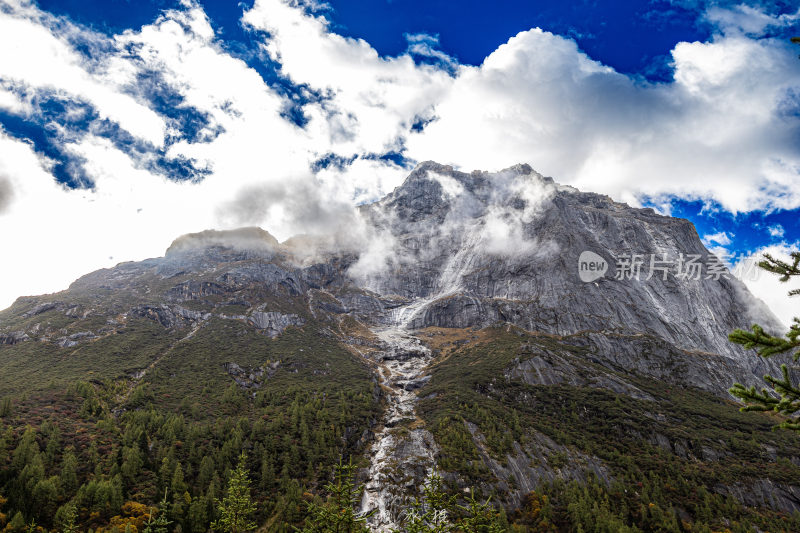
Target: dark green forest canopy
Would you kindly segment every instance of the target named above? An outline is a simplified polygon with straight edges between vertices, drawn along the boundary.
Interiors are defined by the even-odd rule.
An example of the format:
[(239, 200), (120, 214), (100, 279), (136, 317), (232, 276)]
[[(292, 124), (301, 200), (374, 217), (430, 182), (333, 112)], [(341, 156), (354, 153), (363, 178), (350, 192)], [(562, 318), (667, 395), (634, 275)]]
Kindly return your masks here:
[[(274, 532), (303, 526), (311, 503), (327, 496), (326, 485), (343, 456), (365, 466), (364, 435), (382, 410), (370, 370), (358, 358), (324, 335), (309, 335), (309, 327), (289, 330), (274, 340), (249, 334), (245, 326), (228, 328), (218, 323), (171, 353), (175, 359), (134, 385), (130, 379), (75, 381), (66, 387), (37, 381), (8, 383), (0, 444), (0, 492), (6, 500), (3, 510), (8, 528), (23, 528), (32, 522), (46, 529), (61, 529), (70, 504), (76, 507), (78, 529), (124, 530), (125, 524), (141, 528), (150, 507), (157, 507), (166, 492), (172, 530), (205, 531), (218, 516), (218, 505), (242, 450), (246, 452), (256, 522)], [(790, 484), (799, 477), (800, 467), (787, 458), (800, 456), (800, 445), (788, 434), (768, 432), (774, 421), (760, 414), (741, 414), (733, 403), (696, 390), (672, 387), (642, 378), (636, 384), (658, 403), (594, 388), (569, 386), (531, 386), (514, 380), (499, 388), (495, 380), (515, 357), (536, 357), (534, 347), (554, 349), (559, 340), (504, 328), (483, 330), (483, 341), (443, 350), (421, 402), (420, 413), (441, 447), (439, 458), (445, 489), (466, 503), (452, 473), (476, 490), (476, 498), (505, 504), (508, 525), (522, 531), (568, 531), (594, 523), (650, 530), (659, 526), (673, 532), (690, 523), (695, 531), (730, 529), (744, 531), (755, 525), (768, 531), (792, 531), (800, 527), (800, 516), (745, 505), (718, 489), (763, 478)], [(502, 464), (517, 442), (524, 444), (544, 434), (565, 449), (542, 460), (559, 469), (581, 457), (596, 457), (607, 466), (610, 480), (588, 475), (583, 483), (545, 480), (516, 506), (504, 499), (480, 455), (486, 453)], [(238, 387), (221, 366), (233, 357), (244, 365), (273, 358), (283, 353), (278, 371), (255, 392)], [(655, 432), (664, 435), (669, 447), (658, 446), (648, 438)], [(486, 437), (480, 448), (470, 432), (470, 426)], [(328, 368), (324, 376), (314, 370)]]

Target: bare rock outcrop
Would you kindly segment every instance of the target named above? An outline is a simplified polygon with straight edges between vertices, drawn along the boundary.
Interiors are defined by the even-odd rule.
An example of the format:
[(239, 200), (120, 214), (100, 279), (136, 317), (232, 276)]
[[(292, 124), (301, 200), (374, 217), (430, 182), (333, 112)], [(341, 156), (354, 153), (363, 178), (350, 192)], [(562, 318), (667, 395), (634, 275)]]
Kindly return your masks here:
[(289, 326), (301, 326), (306, 322), (300, 317), (293, 314), (284, 314), (277, 312), (264, 312), (259, 311), (252, 313), (249, 317), (249, 322), (269, 337), (275, 337), (281, 333)]

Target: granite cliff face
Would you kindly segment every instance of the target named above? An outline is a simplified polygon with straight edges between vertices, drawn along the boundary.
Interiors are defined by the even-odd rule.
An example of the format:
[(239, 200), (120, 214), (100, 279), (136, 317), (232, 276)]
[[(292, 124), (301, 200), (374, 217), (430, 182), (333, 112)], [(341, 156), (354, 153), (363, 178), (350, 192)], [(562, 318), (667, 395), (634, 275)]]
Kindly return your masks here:
[[(430, 326), (450, 328), (483, 327), (497, 323), (510, 323), (527, 330), (562, 335), (593, 335), (592, 344), (600, 357), (614, 356), (615, 363), (647, 372), (629, 338), (642, 333), (662, 340), (674, 351), (668, 359), (683, 359), (697, 370), (684, 376), (695, 385), (718, 391), (727, 390), (732, 378), (754, 382), (770, 367), (727, 340), (729, 331), (758, 322), (780, 330), (778, 320), (729, 273), (713, 274), (707, 270), (717, 259), (706, 250), (690, 221), (657, 215), (650, 209), (635, 209), (602, 196), (561, 186), (521, 164), (496, 174), (456, 172), (449, 167), (427, 162), (416, 168), (403, 185), (378, 203), (361, 208), (366, 218), (394, 241), (393, 254), (387, 258), (387, 266), (362, 276), (356, 283), (382, 296), (394, 295), (420, 303), (406, 319), (414, 330)], [(605, 259), (610, 268), (605, 275), (589, 283), (579, 280), (579, 256), (589, 250)], [(639, 279), (627, 279), (631, 271), (615, 276), (615, 265), (635, 255), (642, 261)], [(694, 256), (705, 269), (697, 275), (678, 276), (679, 258)], [(668, 272), (654, 271), (649, 280), (651, 258)]]
[[(779, 329), (778, 321), (744, 286), (720, 266), (704, 246), (690, 221), (657, 215), (652, 209), (635, 209), (602, 196), (561, 186), (522, 164), (494, 174), (482, 172), (463, 173), (429, 161), (417, 167), (401, 186), (381, 201), (361, 208), (362, 215), (393, 245), (382, 266), (366, 273), (350, 268), (356, 285), (380, 295), (372, 301), (351, 300), (351, 305), (366, 304), (370, 311), (383, 310), (379, 324), (400, 324), (410, 331), (428, 328), (481, 328), (502, 323), (561, 337), (563, 344), (581, 347), (585, 354), (578, 358), (568, 351), (535, 351), (536, 357), (516, 359), (505, 371), (506, 380), (542, 385), (565, 384), (603, 389), (639, 399), (654, 400), (624, 375), (646, 376), (679, 386), (696, 387), (724, 397), (733, 381), (755, 384), (775, 367), (727, 341), (729, 331), (758, 322)], [(484, 460), (506, 491), (519, 497), (530, 489), (531, 481), (552, 476), (552, 468), (515, 471), (523, 484), (514, 490), (504, 483), (508, 471), (484, 454)], [(579, 257), (588, 250), (608, 263), (610, 271), (590, 283), (579, 278)], [(518, 446), (507, 462), (524, 465), (536, 460), (539, 445)], [(693, 276), (679, 270), (678, 258), (695, 257), (706, 269)], [(641, 272), (615, 272), (615, 267), (625, 268), (624, 259), (642, 258)], [(479, 450), (483, 439), (474, 427), (469, 428)], [(582, 474), (567, 471), (563, 475), (580, 479)], [(656, 270), (650, 275), (651, 259)], [(381, 306), (381, 297), (391, 303)], [(407, 303), (397, 308), (397, 299)]]
[[(34, 343), (75, 351), (114, 335), (125, 335), (134, 319), (145, 319), (163, 330), (175, 347), (211, 324), (237, 324), (273, 340), (295, 329), (338, 341), (375, 374), (374, 400), (384, 405), (386, 414), (353, 441), (354, 450), (369, 458), (363, 509), (378, 509), (372, 521), (377, 530), (396, 527), (400, 506), (442, 459), (440, 432), (434, 431), (431, 406), (445, 394), (428, 390), (489, 330), (519, 338), (494, 373), (464, 386), (480, 398), (490, 398), (521, 385), (603, 391), (643, 403), (656, 420), (663, 400), (645, 385), (652, 382), (711, 394), (724, 403), (733, 381), (759, 385), (762, 376), (776, 368), (727, 341), (729, 331), (755, 323), (780, 328), (775, 317), (726, 271), (707, 270), (714, 261), (689, 222), (630, 207), (606, 197), (565, 187), (521, 164), (497, 173), (463, 173), (429, 161), (418, 166), (401, 186), (380, 201), (359, 208), (358, 218), (366, 229), (362, 248), (302, 250), (314, 239), (304, 238), (281, 244), (260, 228), (192, 234), (178, 238), (162, 258), (123, 264), (83, 276), (61, 294), (21, 299), (0, 315), (0, 351)], [(492, 450), (480, 426), (464, 417), (458, 425), (475, 448), (474, 464), (484, 472), (483, 489), (500, 491), (506, 504), (518, 506), (523, 495), (545, 479), (585, 479), (587, 470), (608, 483), (616, 475), (602, 460), (531, 428), (501, 455)], [(256, 390), (277, 371), (335, 373), (328, 365), (311, 368), (287, 360), (247, 365), (229, 358), (220, 368), (239, 388)], [(665, 436), (638, 435), (643, 440), (690, 460), (718, 460), (733, 451)], [(800, 510), (796, 487), (776, 481), (785, 497), (772, 501), (764, 490), (744, 498), (747, 504)], [(606, 264), (607, 273), (587, 283), (579, 277), (579, 257), (589, 251)], [(138, 380), (168, 357), (171, 347), (154, 359), (125, 365), (125, 374)], [(742, 495), (750, 485), (721, 483), (713, 489), (721, 494)], [(704, 268), (698, 277), (680, 270), (691, 256)], [(642, 260), (638, 278), (625, 269), (625, 259)], [(449, 481), (466, 487), (469, 480), (457, 472), (445, 473)], [(452, 338), (452, 349), (437, 345), (436, 338)], [(660, 269), (649, 277), (651, 257)], [(514, 401), (528, 402), (527, 391)], [(771, 481), (753, 480), (753, 488)], [(566, 457), (567, 465), (549, 458)]]
[[(420, 165), (400, 188), (378, 203), (362, 208), (366, 215), (393, 237), (398, 247), (392, 265), (398, 267), (365, 278), (366, 286), (381, 294), (397, 294), (410, 299), (429, 298), (431, 303), (414, 316), (414, 326), (466, 327), (504, 321), (527, 329), (563, 335), (586, 330), (653, 333), (678, 347), (715, 353), (747, 363), (753, 359), (726, 340), (732, 327), (775, 320), (728, 272), (719, 279), (707, 279), (705, 270), (700, 279), (678, 279), (674, 263), (665, 280), (661, 271), (646, 281), (651, 254), (676, 261), (679, 256), (700, 255), (704, 264), (714, 261), (689, 221), (657, 215), (650, 209), (634, 209), (605, 197), (560, 186), (523, 164), (496, 174), (477, 173), (465, 174), (431, 162)], [(588, 249), (605, 258), (612, 270), (591, 284), (580, 281), (578, 274), (579, 255)], [(635, 253), (643, 257), (640, 279), (614, 279), (615, 257), (622, 259)]]

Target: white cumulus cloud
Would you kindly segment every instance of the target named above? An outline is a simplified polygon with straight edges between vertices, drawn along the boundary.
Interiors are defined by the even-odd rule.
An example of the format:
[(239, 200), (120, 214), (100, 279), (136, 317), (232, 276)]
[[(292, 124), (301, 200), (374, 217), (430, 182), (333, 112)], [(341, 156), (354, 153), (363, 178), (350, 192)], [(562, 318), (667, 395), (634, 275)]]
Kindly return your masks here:
[(769, 233), (771, 237), (778, 238), (782, 238), (785, 234), (785, 229), (781, 224), (776, 224), (767, 228)]
[(721, 246), (726, 246), (731, 244), (731, 239), (727, 232), (722, 231), (717, 233), (704, 235), (702, 239), (703, 244), (710, 247), (713, 243)]
[[(321, 229), (310, 217), (338, 216), (344, 207), (374, 200), (397, 186), (410, 169), (381, 156), (399, 152), (409, 161), (434, 160), (466, 170), (498, 170), (524, 161), (558, 181), (637, 205), (646, 199), (664, 206), (674, 197), (707, 201), (731, 212), (800, 208), (800, 124), (797, 95), (800, 91), (800, 63), (791, 44), (764, 36), (766, 29), (790, 24), (797, 16), (773, 17), (762, 10), (713, 8), (705, 18), (718, 28), (708, 42), (680, 42), (671, 52), (675, 78), (667, 82), (650, 82), (624, 75), (584, 54), (572, 39), (534, 28), (512, 37), (477, 66), (462, 65), (439, 50), (435, 35), (408, 35), (409, 51), (396, 57), (381, 56), (368, 42), (337, 35), (315, 5), (278, 0), (259, 0), (242, 15), (242, 24), (301, 96), (294, 99), (264, 81), (256, 71), (224, 48), (200, 4), (187, 1), (143, 27), (108, 37), (48, 14), (25, 0), (0, 0), (0, 109), (25, 117), (36, 116), (35, 95), (54, 93), (68, 101), (86, 102), (98, 115), (153, 149), (126, 152), (96, 131), (69, 132), (69, 124), (48, 124), (61, 134), (63, 152), (82, 161), (94, 188), (70, 190), (54, 182), (53, 159), (0, 129), (0, 230), (11, 253), (1, 260), (4, 276), (15, 281), (0, 288), (0, 308), (19, 295), (57, 290), (82, 273), (120, 261), (159, 255), (177, 234), (244, 223), (261, 225), (280, 238)], [(192, 108), (208, 118), (202, 131), (176, 141), (175, 123), (159, 111), (138, 81), (149, 72), (181, 97), (176, 110)], [(147, 166), (160, 156), (169, 161), (191, 160), (208, 171), (203, 179), (177, 183)], [(306, 120), (299, 126), (284, 116), (288, 106), (299, 107)], [(490, 227), (501, 243), (507, 220), (498, 217)], [(313, 165), (328, 157), (342, 164)], [(302, 205), (305, 216), (285, 211)], [(726, 246), (720, 235), (712, 245)]]
[[(765, 253), (791, 264), (790, 253), (800, 251), (800, 243), (781, 243), (781, 244), (765, 246), (744, 257), (740, 258), (733, 267), (732, 273), (746, 285), (750, 291), (764, 301), (768, 306), (788, 328), (794, 317), (800, 318), (800, 297), (796, 296), (792, 297), (788, 296), (789, 290), (800, 289), (800, 280), (793, 278), (786, 282), (780, 282), (779, 277), (758, 267), (758, 262), (762, 260)], [(770, 333), (783, 335), (785, 331)]]

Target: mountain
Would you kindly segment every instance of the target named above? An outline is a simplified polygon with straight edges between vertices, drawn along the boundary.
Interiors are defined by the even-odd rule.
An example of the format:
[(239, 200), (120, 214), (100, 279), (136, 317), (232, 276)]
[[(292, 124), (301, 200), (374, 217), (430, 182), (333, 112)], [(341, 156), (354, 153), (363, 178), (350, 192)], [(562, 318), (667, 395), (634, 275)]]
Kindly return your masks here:
[(295, 237), (281, 244), (262, 228), (202, 232), (178, 237), (162, 257), (100, 270), (80, 278), (60, 294), (21, 298), (0, 314), (0, 388), (4, 429), (0, 447), (0, 494), (9, 499), (7, 514), (53, 527), (65, 502), (77, 502), (81, 524), (95, 529), (137, 520), (126, 500), (152, 505), (167, 491), (175, 504), (171, 517), (184, 529), (206, 531), (227, 472), (242, 450), (247, 451), (262, 523), (270, 530), (285, 531), (302, 522), (306, 501), (320, 488), (341, 456), (359, 461), (365, 487), (361, 509), (374, 511), (372, 528), (385, 531), (402, 523), (404, 510), (428, 475), (439, 471), (452, 493), (491, 497), (520, 528), (574, 530), (584, 521), (612, 520), (645, 530), (666, 526), (784, 530), (800, 527), (799, 444), (789, 435), (767, 431), (775, 420), (763, 414), (740, 413), (726, 391), (735, 381), (756, 385), (777, 367), (728, 342), (728, 332), (758, 322), (768, 328), (781, 328), (776, 318), (706, 250), (691, 223), (564, 186), (522, 164), (497, 172), (461, 173), (448, 166), (426, 161), (415, 168), (402, 185), (378, 202), (359, 207), (337, 235)]

